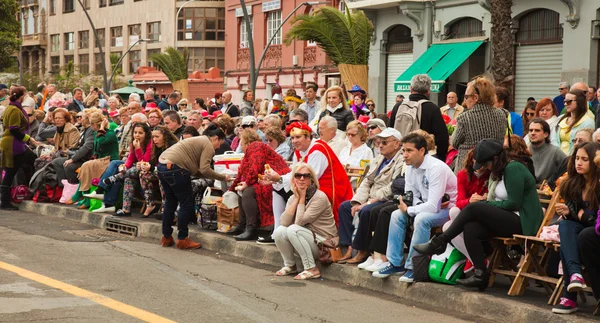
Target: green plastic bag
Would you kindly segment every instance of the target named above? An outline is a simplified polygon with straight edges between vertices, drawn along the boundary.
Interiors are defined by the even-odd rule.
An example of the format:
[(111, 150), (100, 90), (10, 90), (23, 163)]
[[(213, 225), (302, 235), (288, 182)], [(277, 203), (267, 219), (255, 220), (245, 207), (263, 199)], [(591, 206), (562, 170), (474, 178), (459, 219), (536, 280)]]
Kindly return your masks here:
[[(85, 198), (89, 200), (89, 206), (90, 204), (89, 211), (91, 212), (102, 207), (102, 205), (103, 201), (98, 199), (93, 199)], [(97, 186), (93, 186), (93, 184), (90, 188), (90, 193), (94, 192), (97, 188)]]
[(466, 261), (466, 257), (457, 249), (450, 244), (448, 244), (444, 253), (439, 255), (432, 256), (429, 265), (429, 275), (431, 280), (436, 282), (448, 284), (456, 284), (456, 280), (460, 278), (463, 273), (463, 271)]

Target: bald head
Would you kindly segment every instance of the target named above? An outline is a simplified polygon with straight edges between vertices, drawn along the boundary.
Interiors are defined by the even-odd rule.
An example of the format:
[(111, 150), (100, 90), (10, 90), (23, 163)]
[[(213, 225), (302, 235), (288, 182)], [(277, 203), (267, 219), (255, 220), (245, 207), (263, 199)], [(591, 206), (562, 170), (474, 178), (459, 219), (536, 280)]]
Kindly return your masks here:
[(571, 86), (570, 91), (576, 90), (580, 90), (584, 92), (584, 93), (588, 92), (588, 85), (583, 82), (577, 82)]
[(458, 99), (457, 94), (454, 92), (449, 92), (447, 95), (447, 105), (452, 108), (453, 108), (456, 106)]

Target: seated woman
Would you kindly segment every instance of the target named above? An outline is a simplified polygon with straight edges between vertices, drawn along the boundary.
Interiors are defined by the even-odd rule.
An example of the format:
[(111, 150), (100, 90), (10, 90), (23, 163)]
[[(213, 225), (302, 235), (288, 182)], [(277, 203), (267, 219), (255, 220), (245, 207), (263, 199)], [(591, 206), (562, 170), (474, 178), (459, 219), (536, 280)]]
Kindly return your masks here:
[(80, 135), (78, 129), (73, 125), (71, 115), (65, 108), (59, 108), (54, 111), (54, 123), (57, 127), (57, 131), (54, 137), (54, 145), (57, 152), (61, 152), (65, 153), (69, 150), (77, 146)]
[(552, 309), (552, 313), (565, 314), (570, 314), (578, 311), (577, 293), (586, 287), (582, 272), (578, 237), (585, 228), (594, 227), (596, 223), (599, 202), (600, 186), (598, 182), (600, 178), (599, 166), (594, 162), (595, 158), (600, 162), (600, 158), (596, 158), (600, 144), (594, 143), (584, 143), (576, 145), (568, 163), (568, 176), (560, 185), (560, 193), (565, 202), (556, 204), (556, 212), (563, 219), (559, 222), (560, 246), (560, 252), (561, 262), (563, 266), (564, 286), (563, 294), (558, 305)]
[(475, 170), (486, 168), (490, 170), (490, 183), (487, 201), (483, 201), (469, 204), (464, 208), (445, 232), (426, 243), (415, 245), (414, 249), (418, 252), (425, 255), (440, 254), (444, 252), (448, 243), (463, 232), (467, 251), (471, 258), (475, 269), (474, 275), (468, 278), (456, 280), (458, 284), (470, 287), (478, 287), (481, 292), (487, 288), (489, 277), (485, 263), (485, 256), (483, 243), (493, 237), (511, 237), (515, 234), (536, 235), (543, 217), (543, 212), (537, 193), (535, 177), (531, 174), (527, 167), (520, 162), (512, 160), (507, 152), (503, 147), (502, 141), (494, 139), (483, 139), (474, 148)]
[[(457, 173), (457, 197), (456, 206), (451, 208), (449, 212), (450, 220), (444, 224), (443, 229), (445, 231), (449, 228), (453, 221), (464, 208), (469, 204), (481, 201), (485, 201), (487, 198), (488, 186), (487, 186), (490, 173), (488, 169), (483, 168), (476, 171), (474, 167), (473, 151), (471, 151), (465, 160), (464, 168)], [(464, 268), (464, 272), (468, 272), (474, 269), (470, 256), (466, 248), (463, 233), (452, 239), (452, 243), (461, 253), (467, 257), (468, 261)]]
[(148, 119), (148, 123), (151, 129), (163, 123), (163, 117), (161, 111), (156, 108), (154, 109), (147, 110), (146, 115)]
[(35, 139), (39, 142), (43, 144), (49, 144), (54, 145), (54, 136), (56, 132), (56, 127), (54, 124), (53, 115), (53, 111), (57, 108), (51, 108), (51, 111), (47, 112), (45, 118), (40, 124), (38, 128), (38, 133)]
[[(93, 156), (91, 160), (87, 161), (81, 166), (78, 177), (79, 181), (79, 185), (78, 192), (84, 193), (88, 193), (90, 189), (93, 178), (100, 178), (112, 160), (118, 160), (119, 150), (117, 138), (113, 130), (109, 129), (109, 122), (99, 110), (92, 112), (89, 116), (90, 126), (95, 132)], [(89, 200), (86, 199), (80, 206), (81, 209), (89, 207)]]
[(326, 194), (319, 190), (319, 185), (314, 171), (310, 165), (301, 162), (296, 164), (292, 172), (291, 188), (293, 195), (288, 201), (285, 211), (281, 215), (281, 225), (275, 230), (274, 235), (275, 244), (280, 252), (284, 261), (284, 267), (275, 273), (278, 277), (297, 273), (295, 254), (299, 255), (302, 261), (304, 270), (294, 278), (300, 280), (319, 278), (320, 273), (315, 261), (319, 254), (319, 249), (314, 240), (318, 242), (338, 236), (331, 205)]
[(268, 127), (265, 131), (265, 137), (268, 145), (285, 160), (288, 160), (292, 153), (291, 147), (287, 144), (285, 135), (284, 134), (279, 127)]
[(230, 233), (236, 235), (234, 238), (239, 241), (250, 240), (256, 240), (258, 237), (258, 228), (262, 226), (269, 226), (274, 224), (274, 220), (272, 206), (272, 185), (259, 185), (259, 175), (264, 173), (266, 165), (273, 169), (280, 174), (287, 174), (290, 170), (284, 159), (266, 144), (261, 141), (259, 136), (255, 132), (249, 131), (243, 131), (240, 142), (242, 151), (245, 155), (238, 170), (236, 178), (230, 187), (230, 191), (237, 191), (242, 194), (239, 198), (240, 221), (238, 226), (233, 229)]
[[(346, 135), (351, 145), (346, 145), (340, 152), (338, 157), (342, 165), (348, 165), (351, 167), (361, 167), (361, 160), (373, 160), (373, 151), (365, 144), (368, 137), (367, 131), (359, 121), (351, 121), (346, 128)], [(352, 177), (351, 182), (353, 187), (356, 187), (357, 177)]]

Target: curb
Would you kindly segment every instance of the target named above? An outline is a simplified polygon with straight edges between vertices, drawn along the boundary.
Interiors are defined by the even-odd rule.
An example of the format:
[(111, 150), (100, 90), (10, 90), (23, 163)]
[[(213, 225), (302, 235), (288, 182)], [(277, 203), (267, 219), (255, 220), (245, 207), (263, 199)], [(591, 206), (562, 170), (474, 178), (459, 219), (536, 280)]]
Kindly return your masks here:
[[(335, 264), (321, 269), (322, 276), (329, 280), (339, 282), (349, 286), (359, 287), (431, 306), (442, 312), (450, 313), (455, 312), (465, 315), (482, 318), (487, 321), (556, 323), (571, 322), (588, 322), (595, 318), (590, 315), (557, 315), (552, 313), (550, 306), (538, 306), (524, 301), (522, 297), (495, 296), (488, 293), (480, 293), (448, 285), (432, 283), (415, 283), (411, 285), (399, 282), (396, 276), (384, 280), (371, 277), (370, 273), (351, 266)], [(24, 201), (20, 204), (21, 210), (42, 215), (59, 217), (105, 229), (106, 219), (138, 227), (138, 237), (158, 239), (162, 237), (162, 224), (155, 219), (117, 218), (107, 214), (95, 213), (58, 204), (41, 204), (30, 201)], [(193, 240), (201, 242), (204, 249), (276, 267), (282, 266), (281, 256), (274, 245), (260, 245), (253, 242), (238, 242), (226, 235), (220, 233), (201, 230), (194, 226), (190, 226), (189, 235)], [(538, 296), (544, 300), (547, 296)]]

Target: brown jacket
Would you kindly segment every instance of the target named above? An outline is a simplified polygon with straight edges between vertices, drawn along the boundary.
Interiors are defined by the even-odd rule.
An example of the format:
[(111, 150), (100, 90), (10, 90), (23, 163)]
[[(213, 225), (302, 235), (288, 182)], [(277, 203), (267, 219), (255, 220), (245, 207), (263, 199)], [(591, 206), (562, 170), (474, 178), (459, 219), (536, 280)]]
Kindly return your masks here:
[(402, 152), (402, 150), (399, 150), (389, 163), (377, 174), (377, 170), (384, 161), (384, 156), (380, 154), (376, 158), (371, 164), (369, 172), (362, 181), (356, 191), (351, 201), (362, 205), (371, 199), (377, 199), (380, 201), (387, 201), (392, 199), (393, 195), (391, 188), (391, 185), (394, 179), (402, 172), (404, 163)]
[(194, 137), (183, 140), (165, 150), (159, 157), (159, 161), (167, 160), (180, 167), (189, 171), (192, 176), (220, 180), (225, 180), (225, 175), (216, 173), (211, 167), (211, 161), (215, 154), (214, 149), (208, 137), (204, 136), (197, 137)]
[[(336, 226), (331, 205), (326, 194), (319, 190), (317, 190), (311, 200), (305, 205), (299, 204), (295, 214), (282, 213), (280, 220), (282, 226), (288, 226), (295, 224), (307, 228), (317, 235), (327, 239), (338, 236), (338, 232)], [(295, 197), (291, 196), (287, 202), (287, 206), (291, 205)]]
[(56, 151), (66, 151), (77, 146), (80, 136), (78, 129), (71, 123), (67, 122), (65, 125), (63, 133), (61, 134), (57, 131), (54, 137)]

